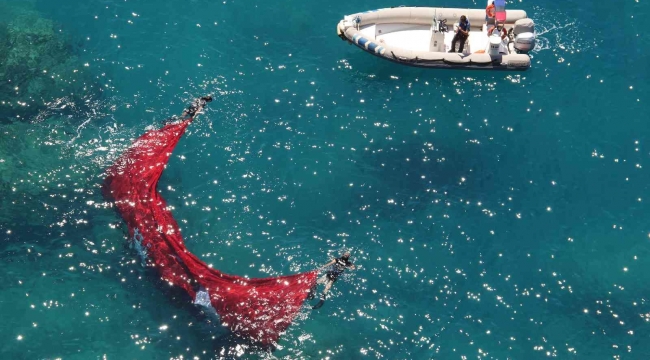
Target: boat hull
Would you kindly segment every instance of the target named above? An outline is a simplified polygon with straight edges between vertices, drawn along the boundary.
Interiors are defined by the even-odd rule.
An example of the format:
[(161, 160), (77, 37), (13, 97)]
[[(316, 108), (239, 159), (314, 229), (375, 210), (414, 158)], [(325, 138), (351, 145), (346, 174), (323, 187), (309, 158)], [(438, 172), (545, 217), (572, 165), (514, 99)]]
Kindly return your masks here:
[[(531, 61), (529, 55), (516, 53), (511, 45), (504, 53), (490, 54), (485, 50), (488, 45), (488, 28), (485, 22), (485, 11), (481, 9), (464, 9), (413, 7), (400, 7), (398, 8), (381, 9), (346, 16), (337, 26), (337, 33), (339, 37), (375, 56), (403, 65), (428, 68), (482, 70), (495, 70), (522, 71), (530, 68)], [(434, 30), (433, 19), (445, 20), (450, 24), (461, 16), (466, 15), (472, 25), (464, 53), (448, 52), (454, 33), (451, 29), (443, 33)], [(505, 26), (511, 28), (517, 20), (526, 19), (526, 11), (509, 9)]]

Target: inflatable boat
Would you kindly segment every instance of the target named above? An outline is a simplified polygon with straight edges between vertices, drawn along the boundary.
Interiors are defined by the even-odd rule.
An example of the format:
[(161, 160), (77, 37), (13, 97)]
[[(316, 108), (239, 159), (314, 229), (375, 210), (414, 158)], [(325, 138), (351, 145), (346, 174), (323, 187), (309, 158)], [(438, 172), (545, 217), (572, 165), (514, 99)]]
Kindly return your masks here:
[[(464, 69), (507, 70), (527, 70), (532, 65), (528, 52), (534, 48), (535, 42), (534, 22), (528, 18), (524, 10), (505, 10), (505, 0), (496, 0), (496, 16), (487, 19), (487, 9), (438, 8), (432, 7), (398, 7), (373, 10), (345, 16), (338, 24), (337, 33), (339, 37), (374, 55), (401, 64), (420, 67)], [(469, 22), (469, 33), (461, 53), (451, 47), (453, 39), (459, 26), (460, 17), (464, 15)], [(496, 23), (500, 28), (493, 32)], [(488, 6), (495, 3), (489, 0)]]

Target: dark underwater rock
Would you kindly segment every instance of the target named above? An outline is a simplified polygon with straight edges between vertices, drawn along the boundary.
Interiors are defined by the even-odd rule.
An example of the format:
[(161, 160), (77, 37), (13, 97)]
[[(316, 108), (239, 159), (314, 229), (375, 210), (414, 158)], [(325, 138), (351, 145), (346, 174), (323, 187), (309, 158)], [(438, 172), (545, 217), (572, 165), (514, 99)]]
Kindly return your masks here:
[(14, 8), (8, 10), (11, 15), (0, 19), (0, 121), (5, 123), (20, 120), (25, 121), (42, 119), (49, 108), (65, 108), (64, 104), (81, 105), (89, 98), (99, 96), (101, 89), (88, 71), (84, 71), (84, 66), (76, 55), (71, 41), (65, 37), (54, 22), (44, 18), (37, 12), (28, 8)]

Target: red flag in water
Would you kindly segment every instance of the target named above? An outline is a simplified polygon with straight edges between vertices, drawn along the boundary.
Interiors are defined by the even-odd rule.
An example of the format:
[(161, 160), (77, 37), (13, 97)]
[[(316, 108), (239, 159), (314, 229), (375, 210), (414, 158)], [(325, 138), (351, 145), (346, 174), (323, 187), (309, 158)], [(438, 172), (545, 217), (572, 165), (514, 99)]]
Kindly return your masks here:
[(203, 305), (214, 307), (223, 325), (240, 335), (250, 338), (253, 342), (266, 346), (275, 343), (279, 336), (291, 323), (316, 280), (316, 271), (280, 277), (248, 279), (223, 273), (211, 268), (188, 250), (185, 246), (177, 224), (165, 201), (157, 191), (157, 183), (172, 152), (193, 118), (189, 118), (181, 122), (167, 125), (160, 129), (148, 131), (134, 142), (130, 148), (108, 169), (104, 185), (104, 196), (114, 201), (118, 211), (127, 223), (132, 244), (143, 258), (143, 264), (155, 268), (163, 280), (182, 288), (199, 304), (203, 299)]

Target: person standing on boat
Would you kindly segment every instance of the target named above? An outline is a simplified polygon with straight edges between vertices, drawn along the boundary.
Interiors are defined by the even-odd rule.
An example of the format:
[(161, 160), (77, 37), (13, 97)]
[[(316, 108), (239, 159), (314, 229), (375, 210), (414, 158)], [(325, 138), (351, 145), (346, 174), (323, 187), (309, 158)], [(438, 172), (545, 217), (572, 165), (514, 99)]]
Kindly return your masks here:
[(499, 46), (499, 53), (503, 54), (507, 54), (509, 53), (508, 48), (508, 33), (503, 24), (497, 24), (497, 26), (490, 29), (488, 33), (489, 36), (495, 35), (495, 34), (501, 37), (501, 43)]
[(491, 4), (486, 7), (486, 24), (489, 25), (494, 25), (495, 23), (495, 18), (496, 12), (495, 1), (492, 1)]
[(470, 27), (470, 23), (465, 15), (462, 15), (460, 18), (459, 25), (455, 35), (452, 41), (451, 48), (450, 52), (455, 52), (455, 46), (458, 41), (460, 41), (458, 53), (462, 53), (464, 48), (465, 42), (469, 35)]

